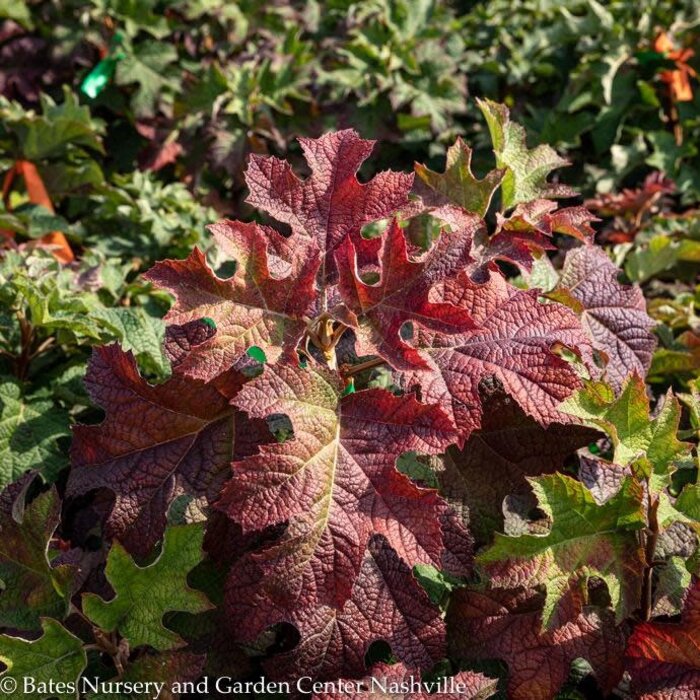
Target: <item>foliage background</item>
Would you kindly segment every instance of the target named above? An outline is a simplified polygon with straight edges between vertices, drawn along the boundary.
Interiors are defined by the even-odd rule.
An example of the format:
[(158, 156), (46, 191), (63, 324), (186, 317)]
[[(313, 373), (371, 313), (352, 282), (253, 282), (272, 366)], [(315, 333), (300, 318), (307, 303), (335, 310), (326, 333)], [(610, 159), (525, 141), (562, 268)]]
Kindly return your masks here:
[[(381, 143), (362, 177), (384, 168), (411, 171), (415, 160), (442, 171), (445, 149), (460, 135), (475, 148), (474, 170), (483, 176), (492, 156), (488, 133), (474, 97), (486, 97), (509, 105), (514, 119), (525, 125), (532, 143), (549, 143), (572, 163), (559, 177), (580, 191), (602, 218), (598, 235), (629, 280), (642, 283), (659, 340), (649, 379), (657, 396), (670, 387), (691, 398), (700, 359), (698, 265), (700, 261), (700, 96), (694, 70), (700, 70), (699, 57), (658, 51), (657, 37), (667, 32), (678, 52), (693, 46), (700, 22), (695, 1), (498, 0), (471, 2), (389, 0), (306, 2), (106, 0), (0, 0), (0, 172), (5, 174), (0, 220), (5, 251), (0, 260), (0, 484), (6, 487), (36, 466), (46, 482), (64, 483), (72, 423), (94, 421), (99, 415), (81, 385), (91, 346), (115, 340), (135, 353), (144, 376), (162, 380), (170, 371), (161, 350), (162, 318), (171, 301), (139, 278), (157, 259), (185, 256), (194, 244), (209, 248), (205, 225), (223, 216), (250, 219), (243, 174), (249, 153), (287, 156), (301, 172), (305, 168), (295, 138), (350, 126)], [(42, 249), (24, 244), (61, 231), (78, 260), (65, 267)], [(19, 161), (34, 164), (49, 200), (33, 197), (29, 180), (7, 177)], [(691, 93), (679, 100), (667, 78), (669, 70), (685, 71)], [(108, 79), (93, 94), (96, 70)]]

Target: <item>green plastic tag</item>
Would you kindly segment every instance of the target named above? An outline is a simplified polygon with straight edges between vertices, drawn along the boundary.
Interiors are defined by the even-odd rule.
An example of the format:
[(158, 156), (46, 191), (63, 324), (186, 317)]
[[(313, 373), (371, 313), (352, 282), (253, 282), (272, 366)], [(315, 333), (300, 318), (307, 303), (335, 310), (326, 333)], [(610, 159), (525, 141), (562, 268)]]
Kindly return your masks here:
[(102, 92), (109, 82), (115, 70), (117, 62), (117, 58), (107, 57), (97, 64), (84, 79), (81, 85), (81, 91), (90, 98), (94, 99)]
[(108, 84), (115, 71), (117, 63), (125, 57), (124, 52), (118, 49), (123, 40), (123, 36), (121, 32), (117, 32), (112, 40), (109, 52), (88, 74), (82, 82), (80, 88), (83, 93), (91, 99), (95, 99), (105, 88)]

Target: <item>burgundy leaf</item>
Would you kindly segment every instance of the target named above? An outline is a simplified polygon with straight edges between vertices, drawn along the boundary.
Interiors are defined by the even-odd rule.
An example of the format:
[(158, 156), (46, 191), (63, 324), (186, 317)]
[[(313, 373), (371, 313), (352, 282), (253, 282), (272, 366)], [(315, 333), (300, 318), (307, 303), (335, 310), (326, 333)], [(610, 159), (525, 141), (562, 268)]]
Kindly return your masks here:
[[(418, 670), (427, 670), (445, 655), (445, 628), (439, 610), (433, 606), (407, 566), (381, 536), (377, 535), (370, 541), (351, 597), (340, 610), (326, 606), (299, 606), (293, 614), (285, 618), (296, 625), (301, 635), (300, 643), (289, 653), (271, 660), (267, 665), (268, 673), (275, 678), (291, 678), (308, 675), (318, 680), (333, 679), (340, 677), (358, 678), (367, 674), (364, 658), (372, 641), (381, 640), (388, 642), (394, 656), (407, 665)], [(237, 604), (235, 589), (229, 589), (227, 599), (228, 604)]]
[(406, 389), (418, 388), (423, 402), (440, 405), (454, 420), (462, 442), (481, 424), (482, 407), (479, 395), (479, 382), (494, 376), (526, 413), (543, 425), (555, 422), (568, 423), (572, 420), (557, 410), (558, 405), (581, 384), (575, 369), (552, 350), (566, 346), (586, 358), (590, 353), (590, 345), (575, 315), (563, 306), (539, 303), (536, 290), (520, 291), (508, 284), (499, 274), (492, 272), (483, 284), (476, 283), (464, 273), (446, 282), (434, 300), (455, 305), (467, 311), (475, 321), (477, 329), (453, 336), (420, 332), (414, 344), (428, 363), (428, 369), (404, 372), (399, 379)]
[(632, 687), (637, 697), (647, 700), (697, 700), (700, 692), (700, 582), (696, 581), (687, 592), (681, 623), (646, 622), (638, 625), (629, 640), (626, 653), (628, 669), (632, 677)]
[(566, 458), (574, 454), (578, 448), (599, 436), (595, 431), (577, 426), (554, 423), (545, 428), (524, 413), (517, 403), (499, 390), (481, 396), (484, 410), (481, 428), (472, 434), (462, 449), (450, 448), (445, 458), (445, 470), (440, 475), (441, 491), (450, 502), (464, 506), (468, 509), (471, 530), (481, 544), (490, 541), (493, 531), (503, 529), (503, 501), (506, 496), (530, 494), (531, 488), (525, 477), (550, 473), (563, 468)]
[[(349, 237), (340, 245), (335, 255), (339, 273), (339, 285), (342, 299), (353, 313), (364, 318), (364, 322), (356, 332), (358, 343), (358, 355), (378, 354), (398, 369), (427, 366), (419, 352), (401, 339), (400, 332), (406, 322), (411, 321), (425, 328), (449, 334), (462, 332), (474, 327), (468, 312), (449, 303), (434, 303), (429, 301), (429, 294), (435, 284), (455, 275), (470, 261), (471, 231), (464, 229), (458, 233), (442, 235), (432, 249), (419, 260), (414, 261), (408, 258), (406, 238), (394, 220), (383, 238), (380, 254), (381, 266), (381, 280), (376, 284), (367, 284), (362, 281), (358, 269), (355, 248)], [(470, 222), (474, 230), (482, 224), (474, 216)]]
[(335, 273), (334, 252), (347, 236), (351, 237), (363, 263), (378, 250), (378, 240), (368, 241), (360, 236), (361, 229), (368, 222), (387, 217), (406, 201), (413, 182), (413, 175), (390, 171), (381, 172), (366, 184), (360, 183), (356, 177), (357, 171), (373, 150), (374, 142), (362, 139), (353, 129), (323, 135), (320, 139), (299, 138), (300, 144), (312, 174), (305, 180), (300, 180), (287, 162), (271, 157), (251, 156), (246, 178), (250, 193), (247, 202), (267, 212), (278, 221), (288, 224), (299, 239), (308, 239), (321, 253), (320, 284), (324, 285)]
[(455, 593), (448, 612), (447, 622), (451, 653), (468, 660), (501, 659), (509, 666), (508, 697), (514, 700), (552, 700), (569, 675), (571, 662), (580, 656), (589, 661), (604, 692), (609, 693), (622, 676), (622, 655), (624, 648), (624, 635), (615, 625), (612, 614), (605, 610), (581, 609), (580, 600), (570, 593), (567, 598), (568, 619), (554, 630), (540, 632), (540, 621), (543, 599), (541, 594), (523, 588), (514, 590), (499, 589), (482, 591), (461, 589)]
[(72, 451), (73, 466), (66, 493), (73, 496), (104, 487), (115, 494), (115, 503), (107, 522), (107, 535), (116, 537), (134, 554), (147, 555), (163, 534), (168, 508), (174, 499), (183, 493), (215, 499), (228, 473), (233, 458), (251, 453), (266, 434), (261, 427), (238, 412), (230, 403), (240, 385), (240, 379), (234, 375), (225, 376), (215, 385), (177, 376), (160, 385), (150, 385), (139, 375), (133, 356), (114, 345), (96, 349), (88, 367), (86, 384), (92, 400), (106, 410), (106, 418), (100, 425), (75, 427)]
[[(251, 617), (262, 619), (258, 624), (248, 621), (248, 629), (266, 627), (275, 607), (290, 613), (299, 605), (341, 608), (352, 591), (371, 534), (381, 533), (408, 563), (431, 563), (439, 567), (444, 547), (440, 519), (446, 505), (434, 490), (419, 488), (395, 469), (396, 458), (406, 450), (439, 453), (455, 438), (449, 419), (438, 407), (421, 405), (412, 397), (399, 398), (381, 389), (361, 391), (341, 398), (342, 384), (332, 373), (277, 365), (243, 387), (234, 403), (257, 419), (282, 413), (290, 418), (295, 436), (281, 444), (263, 446), (259, 454), (234, 464), (234, 475), (225, 488), (218, 506), (243, 526), (244, 531), (259, 530), (285, 522), (290, 523), (282, 539), (255, 555), (255, 565), (265, 576), (252, 590)], [(248, 576), (241, 566), (240, 577)]]
[(198, 379), (209, 380), (227, 370), (253, 345), (263, 345), (269, 361), (274, 361), (284, 354), (291, 356), (307, 327), (306, 313), (315, 305), (314, 279), (318, 265), (318, 258), (315, 254), (299, 255), (276, 231), (253, 224), (223, 221), (210, 227), (221, 249), (238, 263), (233, 278), (224, 280), (217, 277), (207, 264), (203, 254), (196, 248), (186, 260), (171, 260), (157, 263), (144, 277), (176, 296), (176, 303), (166, 316), (167, 323), (182, 326), (206, 319), (216, 326), (216, 334), (206, 341), (193, 346), (178, 366), (178, 371)]
[(617, 389), (621, 388), (628, 376), (634, 371), (643, 377), (649, 368), (656, 341), (650, 330), (656, 323), (647, 315), (645, 299), (639, 286), (622, 285), (617, 279), (619, 270), (601, 248), (581, 247), (567, 253), (559, 289), (553, 293), (557, 299), (562, 292), (573, 300), (572, 306), (580, 312), (582, 323), (596, 349), (603, 352), (608, 357), (607, 378)]

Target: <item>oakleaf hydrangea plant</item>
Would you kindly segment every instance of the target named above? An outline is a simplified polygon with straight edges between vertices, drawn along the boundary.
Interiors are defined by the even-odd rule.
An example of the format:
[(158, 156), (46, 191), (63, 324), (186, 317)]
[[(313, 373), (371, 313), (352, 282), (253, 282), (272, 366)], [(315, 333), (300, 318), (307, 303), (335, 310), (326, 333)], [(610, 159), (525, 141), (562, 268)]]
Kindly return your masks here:
[[(30, 647), (40, 648), (75, 682), (81, 675), (177, 681), (225, 675), (243, 680), (261, 677), (293, 684), (300, 678), (370, 684), (372, 676), (400, 687), (408, 678), (450, 678), (463, 689), (451, 697), (486, 698), (500, 690), (516, 700), (551, 699), (566, 685), (573, 661), (581, 659), (601, 693), (611, 693), (625, 677), (635, 694), (661, 698), (667, 688), (691, 695), (700, 687), (700, 643), (697, 541), (700, 489), (687, 478), (692, 446), (679, 437), (680, 403), (671, 393), (651, 406), (644, 383), (656, 342), (641, 290), (619, 281), (619, 269), (594, 240), (594, 217), (584, 206), (560, 204), (576, 194), (551, 174), (567, 162), (545, 144), (532, 148), (504, 105), (479, 102), (493, 143), (496, 167), (479, 179), (471, 170), (472, 150), (460, 139), (449, 149), (443, 173), (417, 164), (415, 175), (386, 170), (361, 183), (356, 174), (375, 146), (350, 129), (299, 140), (309, 173), (302, 177), (283, 159), (251, 155), (246, 175), (248, 200), (265, 223), (224, 220), (210, 226), (214, 249), (159, 262), (144, 276), (153, 287), (172, 296), (163, 346), (172, 374), (160, 384), (143, 377), (133, 355), (115, 344), (95, 348), (84, 382), (91, 398), (105, 412), (102, 423), (74, 427), (69, 480), (32, 498), (39, 486), (31, 475), (4, 492), (0, 517), (0, 619), (20, 635), (0, 637), (0, 656), (11, 678), (32, 672)], [(61, 492), (67, 509), (103, 535), (111, 549), (70, 540), (71, 522), (60, 525)], [(653, 620), (680, 613), (680, 624)], [(315, 698), (346, 697), (319, 690)]]

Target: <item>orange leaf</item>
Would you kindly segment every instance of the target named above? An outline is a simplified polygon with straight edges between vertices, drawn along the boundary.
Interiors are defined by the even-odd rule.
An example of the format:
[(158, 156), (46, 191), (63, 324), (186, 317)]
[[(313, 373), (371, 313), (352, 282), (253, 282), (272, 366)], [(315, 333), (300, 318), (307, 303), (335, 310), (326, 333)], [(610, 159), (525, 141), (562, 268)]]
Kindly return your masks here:
[(660, 75), (661, 80), (668, 84), (670, 93), (674, 102), (681, 102), (692, 101), (693, 94), (690, 77), (696, 77), (696, 71), (687, 63), (694, 55), (693, 49), (676, 49), (666, 32), (661, 32), (654, 42), (654, 50), (662, 54), (667, 58), (675, 62), (677, 69), (662, 71)]

